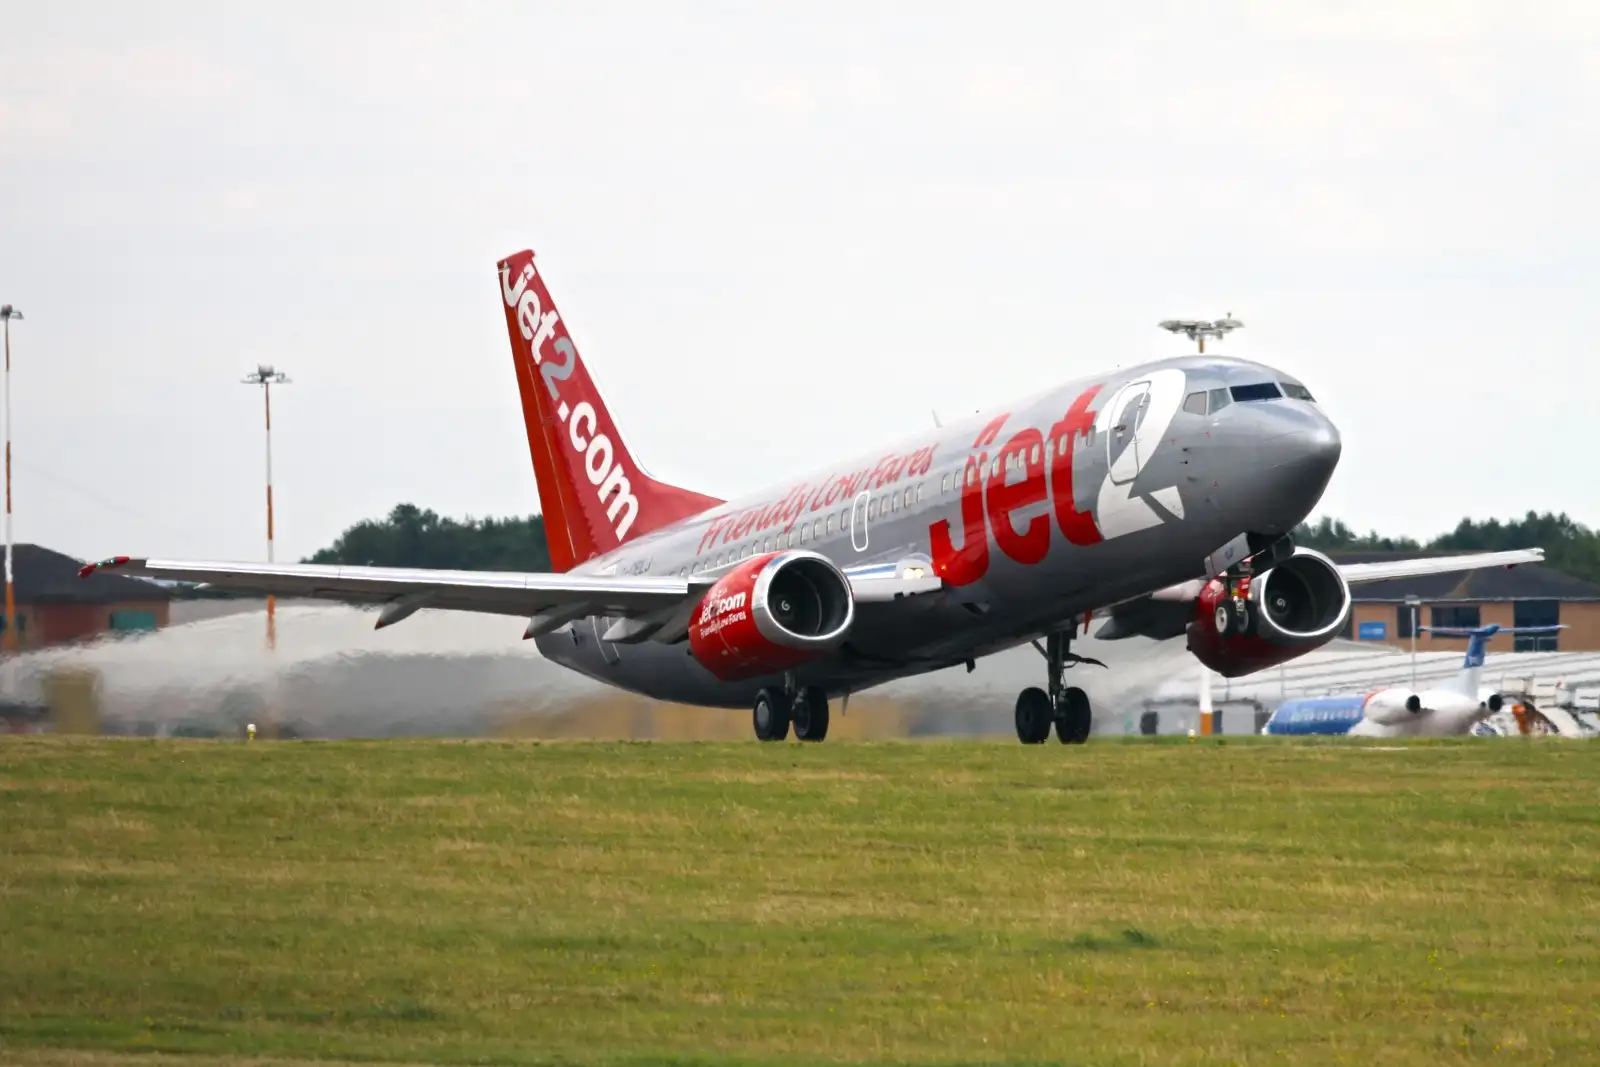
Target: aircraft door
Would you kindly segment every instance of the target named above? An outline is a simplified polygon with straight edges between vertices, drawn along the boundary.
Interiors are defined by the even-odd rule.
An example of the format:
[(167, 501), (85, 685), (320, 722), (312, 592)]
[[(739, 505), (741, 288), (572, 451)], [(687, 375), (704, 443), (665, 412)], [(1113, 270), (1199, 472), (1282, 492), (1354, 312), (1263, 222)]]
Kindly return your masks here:
[(858, 552), (866, 551), (868, 544), (868, 533), (867, 529), (868, 515), (869, 492), (865, 490), (858, 494), (853, 503), (851, 515), (851, 540), (853, 549)]
[(1129, 383), (1120, 389), (1106, 409), (1109, 413), (1109, 422), (1106, 436), (1108, 469), (1111, 483), (1120, 485), (1132, 482), (1142, 469), (1144, 457), (1140, 456), (1139, 428), (1149, 408), (1151, 382), (1146, 380)]

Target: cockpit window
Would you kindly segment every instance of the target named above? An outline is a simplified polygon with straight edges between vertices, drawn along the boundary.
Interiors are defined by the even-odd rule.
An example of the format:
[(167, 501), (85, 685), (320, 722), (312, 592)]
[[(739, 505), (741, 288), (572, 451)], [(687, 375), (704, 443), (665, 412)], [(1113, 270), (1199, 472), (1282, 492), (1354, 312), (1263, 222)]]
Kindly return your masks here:
[(1280, 398), (1283, 394), (1276, 383), (1266, 382), (1235, 386), (1230, 389), (1233, 400), (1239, 402), (1262, 401)]
[(1285, 382), (1282, 386), (1285, 395), (1291, 398), (1314, 402), (1314, 398), (1308, 389), (1302, 385), (1298, 384)]
[(1208, 394), (1209, 400), (1209, 409), (1211, 413), (1215, 413), (1230, 404), (1229, 390), (1225, 387), (1210, 390)]
[(1207, 411), (1207, 397), (1204, 391), (1189, 393), (1183, 404), (1183, 411), (1199, 415), (1205, 415)]

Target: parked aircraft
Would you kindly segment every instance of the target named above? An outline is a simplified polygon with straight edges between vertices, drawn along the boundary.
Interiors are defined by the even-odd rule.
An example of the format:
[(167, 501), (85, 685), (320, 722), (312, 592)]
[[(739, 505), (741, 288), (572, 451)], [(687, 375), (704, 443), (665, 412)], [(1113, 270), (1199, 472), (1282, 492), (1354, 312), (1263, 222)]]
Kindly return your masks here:
[(1559, 631), (1563, 626), (1504, 628), (1493, 624), (1475, 629), (1418, 626), (1418, 630), (1448, 637), (1467, 637), (1468, 645), (1460, 673), (1445, 685), (1416, 692), (1403, 688), (1389, 688), (1362, 695), (1351, 694), (1289, 700), (1277, 707), (1262, 731), (1270, 735), (1301, 735), (1318, 734), (1377, 737), (1416, 736), (1455, 736), (1469, 733), (1476, 724), (1501, 710), (1506, 700), (1496, 689), (1480, 684), (1487, 643), (1497, 634), (1544, 634)]
[[(1044, 686), (1024, 689), (1013, 709), (1020, 741), (1082, 743), (1091, 734), (1091, 702), (1068, 672), (1090, 661), (1070, 651), (1077, 624), (1107, 614), (1101, 637), (1185, 634), (1192, 654), (1221, 674), (1234, 677), (1295, 658), (1333, 639), (1350, 614), (1350, 583), (1538, 560), (1539, 550), (1343, 566), (1291, 542), (1291, 532), (1316, 504), (1341, 455), (1340, 435), (1304, 383), (1266, 365), (1210, 355), (1173, 358), (1055, 385), (1024, 400), (925, 430), (870, 453), (833, 462), (740, 500), (726, 501), (655, 479), (634, 458), (568, 333), (530, 251), (499, 263), (499, 285), (555, 573), (496, 573), (292, 564), (231, 563), (118, 557), (88, 566), (233, 589), (379, 604), (378, 627), (395, 624), (423, 607), (527, 616), (526, 634), (550, 660), (612, 685), (664, 700), (750, 709), (757, 738), (821, 741), (828, 731), (830, 702), (890, 680), (960, 664), (1030, 641), (1045, 657)], [(721, 423), (763, 433), (778, 416), (758, 393), (732, 388), (706, 397)]]

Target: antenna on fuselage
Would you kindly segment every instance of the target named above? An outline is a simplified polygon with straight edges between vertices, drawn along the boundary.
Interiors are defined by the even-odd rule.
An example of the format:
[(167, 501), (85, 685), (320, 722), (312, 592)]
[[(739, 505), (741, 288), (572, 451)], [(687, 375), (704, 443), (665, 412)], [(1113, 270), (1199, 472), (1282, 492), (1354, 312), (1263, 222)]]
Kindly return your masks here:
[(1243, 327), (1243, 323), (1232, 318), (1230, 311), (1221, 319), (1212, 321), (1202, 320), (1177, 319), (1165, 320), (1157, 324), (1159, 327), (1175, 334), (1184, 334), (1197, 343), (1200, 354), (1205, 353), (1205, 340), (1210, 337), (1221, 341), (1229, 331)]

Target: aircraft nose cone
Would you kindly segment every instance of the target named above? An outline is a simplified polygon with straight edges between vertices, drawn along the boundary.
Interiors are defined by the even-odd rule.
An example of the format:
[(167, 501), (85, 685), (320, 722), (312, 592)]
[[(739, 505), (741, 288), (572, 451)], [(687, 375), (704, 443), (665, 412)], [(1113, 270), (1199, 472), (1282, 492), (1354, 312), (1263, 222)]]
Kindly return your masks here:
[(1270, 532), (1289, 532), (1314, 509), (1332, 476), (1342, 452), (1342, 442), (1338, 431), (1328, 419), (1319, 412), (1309, 412), (1312, 418), (1268, 438), (1262, 451), (1267, 463), (1265, 482), (1271, 514)]
[(1309, 426), (1286, 433), (1276, 438), (1274, 446), (1282, 456), (1281, 465), (1293, 467), (1311, 477), (1321, 472), (1323, 486), (1336, 466), (1342, 451), (1342, 442), (1338, 431), (1328, 419), (1320, 417)]
[(1287, 398), (1271, 402), (1234, 404), (1234, 418), (1225, 429), (1229, 442), (1219, 453), (1218, 502), (1234, 528), (1260, 534), (1289, 534), (1312, 512), (1339, 463), (1339, 431), (1315, 405)]

